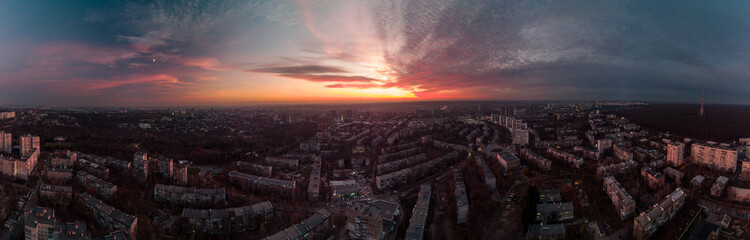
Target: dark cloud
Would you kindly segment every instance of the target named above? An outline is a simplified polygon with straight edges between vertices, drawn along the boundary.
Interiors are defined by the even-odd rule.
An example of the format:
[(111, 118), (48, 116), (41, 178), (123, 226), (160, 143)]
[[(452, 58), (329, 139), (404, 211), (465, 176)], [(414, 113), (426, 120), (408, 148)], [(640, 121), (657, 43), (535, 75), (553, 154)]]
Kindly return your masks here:
[(348, 72), (339, 68), (330, 66), (314, 65), (303, 65), (301, 66), (272, 67), (259, 68), (250, 70), (250, 71), (255, 72), (275, 73), (286, 74), (308, 74), (331, 73), (344, 73)]
[[(386, 85), (428, 93), (452, 90), (474, 91), (479, 88), (488, 88), (497, 90), (510, 89), (530, 95), (538, 95), (541, 89), (552, 87), (566, 89), (564, 98), (589, 98), (605, 96), (591, 91), (608, 92), (612, 95), (632, 94), (635, 99), (693, 101), (694, 96), (667, 94), (673, 91), (699, 93), (703, 86), (716, 93), (732, 91), (738, 97), (738, 90), (725, 87), (745, 83), (750, 70), (741, 71), (736, 65), (750, 61), (749, 49), (746, 43), (750, 41), (750, 2), (656, 1), (457, 1), (387, 1), (374, 4), (373, 15), (379, 28), (379, 36), (386, 46), (384, 54), (389, 65), (395, 72), (395, 81)], [(506, 96), (484, 90), (484, 98), (502, 98)], [(742, 87), (740, 91), (749, 94), (750, 88)], [(725, 98), (718, 101), (739, 101)], [(649, 93), (644, 96), (633, 92)]]
[(362, 76), (350, 76), (328, 75), (314, 75), (292, 74), (283, 74), (279, 76), (285, 77), (305, 80), (315, 82), (375, 82), (380, 80)]

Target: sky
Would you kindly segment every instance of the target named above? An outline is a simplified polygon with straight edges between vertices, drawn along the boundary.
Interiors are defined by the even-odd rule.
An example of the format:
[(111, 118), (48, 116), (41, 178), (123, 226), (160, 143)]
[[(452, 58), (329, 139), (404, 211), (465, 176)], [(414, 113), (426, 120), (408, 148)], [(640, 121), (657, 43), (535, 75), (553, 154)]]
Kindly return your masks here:
[(750, 104), (750, 1), (612, 1), (602, 0), (580, 1), (422, 0), (400, 1), (310, 1), (306, 0), (244, 1), (47, 1), (43, 2), (0, 0), (0, 105), (101, 106), (253, 105), (257, 104), (456, 100), (624, 100), (699, 103), (702, 89), (707, 103)]

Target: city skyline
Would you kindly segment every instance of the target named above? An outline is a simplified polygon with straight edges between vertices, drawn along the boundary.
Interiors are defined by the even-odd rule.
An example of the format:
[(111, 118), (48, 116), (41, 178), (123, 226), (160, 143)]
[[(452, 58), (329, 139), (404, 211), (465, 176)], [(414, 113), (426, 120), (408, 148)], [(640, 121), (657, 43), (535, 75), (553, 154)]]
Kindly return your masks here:
[(746, 43), (750, 38), (749, 24), (750, 3), (655, 2), (621, 1), (562, 2), (548, 1), (529, 3), (510, 1), (369, 2), (365, 1), (149, 1), (145, 2), (55, 2), (42, 5), (25, 2), (0, 2), (0, 105), (89, 106), (199, 106), (466, 100), (596, 100), (698, 103), (705, 88), (706, 104), (747, 104), (750, 47)]

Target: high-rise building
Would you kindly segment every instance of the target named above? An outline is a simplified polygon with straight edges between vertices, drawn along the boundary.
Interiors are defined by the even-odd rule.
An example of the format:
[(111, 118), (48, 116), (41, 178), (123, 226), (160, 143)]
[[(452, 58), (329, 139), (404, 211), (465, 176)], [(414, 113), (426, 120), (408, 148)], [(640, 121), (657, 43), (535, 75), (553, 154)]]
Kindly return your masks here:
[(138, 152), (134, 154), (133, 166), (133, 170), (134, 174), (138, 180), (143, 182), (144, 181), (148, 178), (149, 166), (148, 168), (149, 162), (148, 158), (147, 153), (143, 152)]
[(26, 155), (26, 153), (30, 152), (32, 148), (32, 137), (30, 134), (26, 134), (19, 137), (20, 153), (21, 156)]
[(413, 209), (411, 218), (407, 229), (405, 235), (405, 239), (410, 240), (422, 240), (424, 235), (426, 220), (429, 211), (429, 207), (431, 192), (431, 186), (428, 184), (422, 184), (420, 189), (415, 206)]
[[(4, 131), (0, 131), (0, 152), (11, 153), (12, 149), (12, 137), (11, 133), (5, 133)], [(7, 141), (6, 139), (7, 137)]]
[(677, 167), (682, 165), (684, 161), (684, 152), (685, 144), (681, 142), (672, 142), (668, 144), (667, 151), (667, 162), (671, 165)]
[(750, 159), (743, 159), (741, 163), (741, 170), (740, 179), (747, 181), (750, 180)]
[(736, 169), (738, 158), (738, 150), (725, 147), (720, 145), (716, 146), (712, 146), (705, 144), (697, 143), (693, 143), (691, 149), (691, 155), (693, 163), (722, 171), (734, 173)]

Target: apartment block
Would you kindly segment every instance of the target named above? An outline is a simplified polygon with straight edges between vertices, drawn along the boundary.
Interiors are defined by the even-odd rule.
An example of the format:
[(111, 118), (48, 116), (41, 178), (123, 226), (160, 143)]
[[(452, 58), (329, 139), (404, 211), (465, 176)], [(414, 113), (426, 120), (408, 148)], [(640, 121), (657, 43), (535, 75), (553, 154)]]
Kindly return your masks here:
[(299, 160), (295, 159), (284, 158), (272, 157), (266, 157), (265, 160), (266, 164), (275, 167), (289, 169), (298, 169), (299, 165)]
[(283, 240), (298, 239), (302, 240), (313, 239), (326, 239), (332, 235), (333, 224), (332, 221), (332, 213), (326, 209), (321, 209), (303, 221), (265, 238), (262, 240)]
[(460, 169), (456, 169), (453, 171), (454, 177), (455, 187), (456, 207), (457, 215), (456, 213), (457, 218), (456, 223), (461, 224), (466, 223), (468, 214), (469, 207), (469, 203), (467, 194), (464, 182), (463, 175)]
[(475, 160), (481, 171), (482, 172), (480, 172), (484, 180), (485, 184), (487, 184), (493, 192), (496, 191), (496, 178), (490, 168), (484, 160), (484, 158), (480, 155), (476, 155)]
[(660, 203), (656, 204), (646, 211), (640, 213), (634, 220), (634, 235), (637, 240), (641, 240), (648, 239), (661, 225), (669, 220), (681, 209), (685, 202), (686, 194), (679, 186), (675, 191), (665, 197)]
[(130, 215), (119, 210), (86, 193), (82, 193), (78, 198), (85, 206), (88, 212), (92, 213), (96, 217), (96, 224), (111, 231), (118, 230), (122, 230), (126, 232), (130, 239), (135, 239), (135, 234), (137, 223), (137, 217)]
[(272, 177), (273, 170), (273, 166), (263, 165), (239, 161), (238, 161), (236, 165), (237, 165), (237, 169), (243, 172), (244, 172), (261, 176), (266, 177)]
[(347, 209), (347, 222), (346, 226), (348, 233), (349, 239), (374, 240), (382, 240), (390, 233), (394, 231), (400, 214), (400, 208), (397, 203), (381, 200), (375, 200), (371, 202), (355, 202), (352, 206)]
[(52, 155), (50, 159), (50, 166), (54, 168), (71, 168), (75, 167), (75, 164), (77, 160), (77, 154), (74, 152), (67, 150), (56, 150)]
[(583, 166), (583, 162), (584, 162), (583, 158), (575, 155), (552, 147), (548, 147), (547, 149), (547, 153), (551, 155), (555, 158), (563, 160), (567, 162), (573, 167), (577, 168), (581, 168)]
[(87, 191), (95, 193), (99, 196), (105, 199), (111, 199), (117, 191), (117, 186), (113, 184), (103, 180), (91, 174), (82, 171), (78, 171), (76, 176), (78, 183), (85, 187)]
[(657, 171), (647, 166), (644, 166), (641, 170), (641, 175), (644, 179), (648, 186), (653, 189), (658, 189), (665, 185), (665, 179), (664, 175)]
[(136, 152), (134, 155), (133, 165), (132, 165), (134, 176), (141, 182), (145, 182), (148, 177), (149, 171), (149, 161), (147, 153), (143, 152)]
[(529, 149), (525, 148), (524, 148), (520, 150), (520, 154), (521, 158), (527, 161), (531, 165), (535, 166), (539, 169), (543, 171), (550, 171), (552, 166), (552, 164), (550, 160), (536, 153)]
[(734, 173), (736, 169), (738, 158), (738, 150), (719, 145), (711, 145), (699, 143), (693, 143), (691, 149), (691, 155), (693, 163), (714, 169), (726, 172)]
[(719, 176), (715, 182), (712, 186), (711, 191), (711, 195), (715, 197), (721, 197), (726, 186), (729, 180), (729, 178), (724, 176)]
[(320, 194), (320, 190), (321, 160), (319, 156), (313, 163), (313, 166), (310, 174), (307, 191), (308, 195), (307, 197), (309, 201), (318, 201)]
[(24, 211), (23, 216), (24, 214), (25, 238), (27, 240), (43, 240), (52, 239), (55, 226), (56, 222), (55, 215), (55, 211), (53, 208), (39, 207), (27, 207)]
[(620, 184), (613, 176), (609, 176), (604, 178), (604, 189), (607, 194), (610, 198), (618, 213), (622, 220), (630, 216), (635, 210), (635, 201), (632, 197)]
[(422, 240), (424, 236), (424, 233), (426, 225), (426, 219), (429, 212), (429, 206), (431, 194), (431, 186), (428, 184), (424, 184), (420, 186), (420, 191), (418, 195), (416, 204), (412, 211), (411, 219), (410, 219), (408, 227), (405, 234), (405, 240)]
[(39, 195), (40, 201), (64, 205), (71, 203), (72, 199), (73, 192), (72, 187), (68, 186), (61, 186), (45, 184), (40, 185)]
[(672, 166), (676, 167), (681, 166), (684, 162), (684, 158), (685, 144), (681, 142), (670, 142), (667, 146), (667, 163)]
[(509, 152), (505, 151), (498, 153), (496, 153), (496, 157), (498, 161), (503, 168), (504, 170), (504, 174), (508, 175), (506, 174), (509, 172), (517, 169), (520, 168), (520, 160), (515, 156)]
[(182, 217), (187, 219), (191, 226), (195, 231), (213, 235), (218, 234), (237, 233), (255, 229), (261, 226), (268, 219), (273, 215), (273, 206), (270, 202), (267, 201), (247, 206), (233, 208), (219, 209), (191, 209), (187, 208), (183, 209)]
[(156, 184), (154, 188), (154, 200), (158, 202), (164, 202), (175, 203), (181, 205), (206, 204), (217, 204), (226, 202), (226, 193), (224, 188), (208, 189), (175, 186)]
[(247, 189), (256, 191), (274, 193), (289, 197), (291, 197), (294, 195), (294, 191), (296, 187), (296, 182), (292, 181), (269, 178), (267, 178), (249, 174), (239, 172), (235, 170), (229, 173), (229, 180)]

